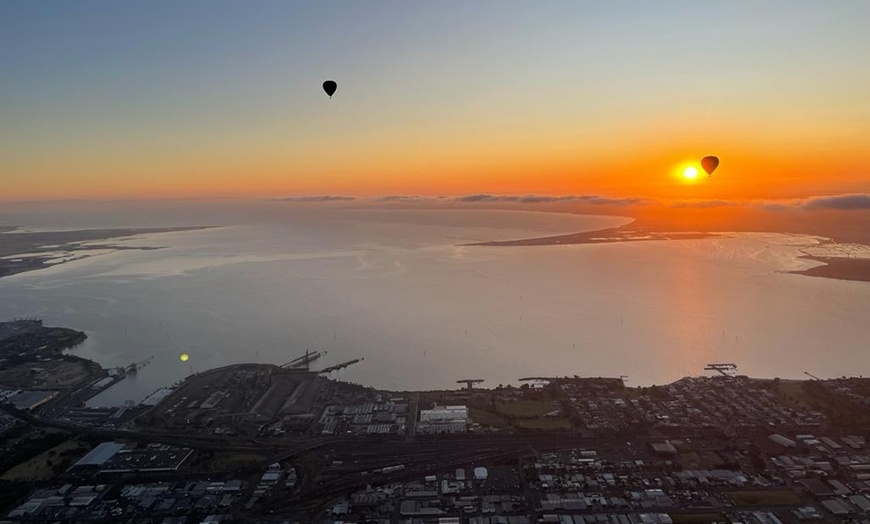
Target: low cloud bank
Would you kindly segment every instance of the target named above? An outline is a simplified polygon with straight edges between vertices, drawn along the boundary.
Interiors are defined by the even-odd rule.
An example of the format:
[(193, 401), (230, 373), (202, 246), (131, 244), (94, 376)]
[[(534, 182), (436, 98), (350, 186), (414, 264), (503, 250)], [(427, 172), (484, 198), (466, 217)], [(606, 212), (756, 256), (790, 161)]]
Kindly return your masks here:
[(709, 209), (733, 207), (746, 207), (778, 212), (793, 211), (811, 211), (828, 210), (843, 211), (870, 210), (870, 194), (864, 193), (816, 196), (799, 199), (767, 200), (728, 200), (724, 199), (661, 201), (640, 197), (627, 197), (621, 198), (596, 195), (540, 195), (536, 194), (518, 195), (505, 195), (482, 193), (456, 196), (390, 195), (368, 198), (340, 195), (318, 195), (278, 198), (273, 200), (288, 202), (379, 202), (383, 203), (398, 202), (403, 203), (426, 202), (435, 202), (465, 204), (488, 203), (537, 204), (577, 203), (590, 205), (623, 207), (628, 206), (657, 204), (666, 205), (674, 209)]
[(689, 201), (678, 201), (673, 203), (670, 207), (677, 209), (684, 209), (689, 208), (700, 209), (704, 209), (726, 207), (734, 207), (739, 205), (737, 201), (721, 200), (693, 200)]
[(539, 195), (535, 194), (519, 195), (471, 194), (458, 196), (395, 195), (389, 195), (365, 198), (351, 196), (331, 195), (298, 196), (272, 199), (276, 201), (295, 202), (336, 202), (340, 201), (381, 202), (443, 202), (466, 203), (508, 203), (531, 204), (566, 203), (584, 203), (593, 205), (612, 206), (625, 206), (655, 202), (650, 199), (638, 197), (615, 198), (596, 195)]
[(451, 201), (462, 203), (495, 202), (518, 203), (536, 204), (537, 203), (564, 203), (571, 202), (586, 203), (596, 205), (605, 205), (624, 206), (638, 204), (648, 202), (647, 199), (637, 197), (619, 198), (606, 197), (595, 195), (566, 195), (562, 196), (540, 195), (531, 194), (518, 196), (512, 195), (475, 194), (455, 197)]
[(279, 198), (274, 199), (275, 201), (298, 202), (323, 202), (346, 201), (354, 201), (358, 199), (352, 196), (332, 195), (315, 195), (311, 196), (303, 196)]
[(705, 209), (742, 206), (777, 212), (794, 211), (807, 211), (830, 210), (843, 211), (870, 210), (870, 194), (842, 194), (840, 195), (817, 196), (800, 199), (768, 200), (694, 200), (673, 202), (670, 207), (676, 209)]
[(831, 196), (813, 197), (804, 201), (801, 207), (808, 210), (870, 210), (870, 194), (845, 194)]
[(413, 202), (428, 201), (443, 200), (445, 197), (432, 197), (417, 195), (388, 195), (384, 196), (376, 197), (370, 199), (377, 202)]

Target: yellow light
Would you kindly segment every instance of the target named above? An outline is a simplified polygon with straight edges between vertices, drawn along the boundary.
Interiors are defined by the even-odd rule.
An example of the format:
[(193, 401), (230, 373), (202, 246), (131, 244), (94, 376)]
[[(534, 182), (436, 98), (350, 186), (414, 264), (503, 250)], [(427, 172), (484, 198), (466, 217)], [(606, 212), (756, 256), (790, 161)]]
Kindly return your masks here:
[(692, 166), (688, 166), (683, 169), (682, 174), (684, 178), (692, 180), (698, 177), (700, 171), (696, 167)]
[(180, 355), (180, 360), (183, 362), (185, 362), (189, 360), (189, 355), (185, 353), (184, 353)]

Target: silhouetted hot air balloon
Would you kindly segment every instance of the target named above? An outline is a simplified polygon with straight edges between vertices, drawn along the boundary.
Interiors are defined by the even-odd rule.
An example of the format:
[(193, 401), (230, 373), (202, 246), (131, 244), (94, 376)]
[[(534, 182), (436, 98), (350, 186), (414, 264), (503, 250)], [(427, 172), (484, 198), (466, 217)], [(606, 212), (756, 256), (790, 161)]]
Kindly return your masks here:
[(323, 88), (327, 95), (331, 98), (336, 91), (337, 87), (336, 81), (328, 80), (323, 82)]
[(714, 156), (705, 156), (701, 161), (701, 165), (708, 174), (710, 177), (719, 165), (719, 161), (718, 157)]

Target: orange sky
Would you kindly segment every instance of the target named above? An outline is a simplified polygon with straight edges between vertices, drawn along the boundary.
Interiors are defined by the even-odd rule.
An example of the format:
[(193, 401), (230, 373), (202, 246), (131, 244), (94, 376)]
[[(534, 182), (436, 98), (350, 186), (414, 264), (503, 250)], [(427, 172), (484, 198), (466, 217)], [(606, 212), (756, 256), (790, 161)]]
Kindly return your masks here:
[[(701, 198), (749, 199), (802, 197), (812, 195), (868, 191), (868, 159), (861, 156), (864, 140), (840, 136), (820, 143), (811, 132), (780, 136), (775, 129), (745, 137), (727, 136), (699, 139), (692, 132), (668, 133), (651, 124), (647, 129), (631, 129), (576, 138), (564, 130), (551, 136), (511, 129), (485, 136), (427, 137), (419, 141), (397, 133), (387, 137), (365, 137), (345, 143), (280, 144), (269, 142), (183, 151), (120, 150), (97, 153), (90, 151), (60, 151), (39, 159), (23, 159), (3, 166), (5, 172), (19, 173), (4, 183), (4, 199), (59, 198), (271, 197), (312, 194), (345, 194), (349, 195), (503, 193), (636, 195), (668, 199)], [(718, 154), (722, 162), (715, 175), (687, 182), (674, 171), (686, 162), (696, 162), (705, 154)], [(691, 126), (677, 122), (670, 125), (671, 129)]]
[[(863, 22), (870, 13), (866, 3), (830, 4), (802, 1), (788, 2), (787, 15), (777, 5), (673, 3), (651, 12), (555, 1), (543, 7), (482, 1), (473, 5), (411, 6), (398, 3), (377, 12), (350, 2), (329, 7), (290, 3), (267, 4), (254, 11), (223, 3), (221, 9), (178, 8), (169, 16), (156, 16), (169, 6), (110, 6), (97, 17), (70, 5), (38, 10), (24, 5), (5, 5), (0, 15), (16, 23), (0, 37), (0, 66), (9, 73), (0, 98), (0, 201), (89, 198), (271, 197), (326, 194), (350, 195), (503, 193), (593, 194), (671, 199), (769, 199), (870, 191), (870, 68), (862, 67), (870, 41)], [(712, 153), (723, 160), (715, 176), (690, 183), (674, 176), (675, 167)], [(319, 88), (325, 77), (338, 80), (338, 94), (330, 101)]]

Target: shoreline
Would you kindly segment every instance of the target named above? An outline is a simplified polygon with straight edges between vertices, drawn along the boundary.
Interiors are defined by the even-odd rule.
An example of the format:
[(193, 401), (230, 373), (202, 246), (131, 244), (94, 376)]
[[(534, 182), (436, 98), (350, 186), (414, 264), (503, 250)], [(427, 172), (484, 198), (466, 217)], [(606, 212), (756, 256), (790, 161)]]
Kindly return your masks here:
[[(123, 381), (126, 377), (126, 373), (98, 391), (85, 390), (86, 385), (97, 379), (109, 376), (109, 368), (103, 368), (99, 362), (75, 355), (70, 352), (87, 338), (87, 333), (69, 328), (43, 325), (41, 320), (34, 319), (0, 321), (0, 330), (14, 328), (16, 324), (31, 324), (31, 328), (25, 333), (4, 336), (0, 343), (7, 353), (11, 349), (8, 345), (17, 343), (20, 336), (25, 337), (24, 344), (31, 347), (27, 349), (28, 355), (19, 362), (7, 363), (0, 367), (0, 371), (8, 373), (33, 359), (46, 358), (43, 365), (53, 361), (79, 362), (88, 370), (75, 384), (61, 385), (43, 384), (17, 387), (24, 390), (39, 390), (54, 389), (64, 392), (84, 402)], [(702, 378), (719, 378), (716, 374), (691, 374), (677, 377), (669, 382), (627, 385), (622, 377), (613, 377), (597, 375), (581, 376), (568, 374), (562, 375), (519, 378), (513, 382), (502, 385), (476, 386), (470, 391), (483, 392), (494, 392), (513, 389), (520, 390), (531, 385), (576, 380), (616, 384), (628, 390), (641, 391), (650, 388), (668, 387), (686, 380)], [(388, 394), (420, 394), (429, 395), (441, 393), (448, 394), (463, 392), (468, 389), (461, 386), (414, 390), (382, 388), (375, 384), (367, 384), (337, 379), (321, 373), (316, 369), (306, 372), (341, 386), (356, 387)], [(178, 383), (159, 386), (154, 392), (164, 389), (177, 390), (196, 380), (224, 371), (248, 367), (281, 368), (276, 364), (252, 361), (225, 365), (202, 370), (183, 378)], [(805, 382), (809, 380), (799, 377), (761, 377), (738, 373), (731, 378), (741, 378), (756, 383), (771, 383), (778, 380), (784, 382)], [(8, 388), (17, 386), (5, 384), (0, 387)], [(39, 342), (34, 342), (33, 336), (40, 338)]]
[[(27, 390), (38, 390), (52, 388), (63, 390), (95, 378), (106, 376), (107, 370), (96, 361), (75, 355), (71, 352), (89, 337), (86, 332), (65, 327), (45, 326), (41, 319), (13, 319), (6, 321), (0, 321), (0, 356), (3, 360), (3, 364), (0, 368), (0, 387)], [(67, 384), (39, 384), (40, 379), (30, 376), (36, 367), (47, 365), (52, 362), (62, 362), (81, 364), (82, 368), (75, 379)], [(32, 381), (37, 384), (26, 384)]]
[(827, 257), (811, 255), (804, 255), (797, 258), (819, 262), (825, 264), (803, 270), (784, 271), (784, 273), (804, 275), (805, 276), (825, 278), (848, 281), (865, 282), (870, 282), (870, 259), (834, 257)]
[(636, 221), (623, 226), (570, 234), (503, 241), (495, 241), (461, 244), (463, 246), (503, 247), (524, 246), (571, 245), (600, 244), (660, 240), (683, 240), (717, 238), (725, 236), (724, 234), (703, 232), (658, 232), (646, 229), (642, 226), (635, 226)]
[[(132, 250), (152, 250), (163, 249), (159, 246), (152, 247), (146, 246), (138, 247), (118, 245), (112, 242), (132, 239), (140, 235), (160, 233), (169, 233), (202, 230), (219, 226), (193, 226), (154, 228), (89, 229), (61, 231), (18, 232), (18, 226), (0, 226), (0, 278), (61, 265), (88, 257), (79, 252), (107, 250), (117, 251)], [(101, 242), (96, 245), (91, 242)]]
[[(579, 233), (503, 241), (493, 241), (459, 244), (463, 246), (490, 247), (516, 247), (602, 244), (664, 240), (690, 240), (716, 238), (732, 238), (728, 233), (718, 232), (662, 232), (656, 231), (635, 221), (623, 226)], [(779, 271), (785, 273), (847, 281), (870, 282), (870, 259), (821, 256), (805, 254), (795, 258), (817, 261), (825, 264), (804, 270)], [(829, 239), (825, 244), (837, 244)]]

